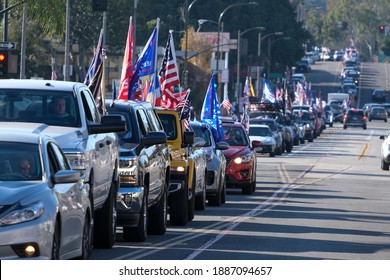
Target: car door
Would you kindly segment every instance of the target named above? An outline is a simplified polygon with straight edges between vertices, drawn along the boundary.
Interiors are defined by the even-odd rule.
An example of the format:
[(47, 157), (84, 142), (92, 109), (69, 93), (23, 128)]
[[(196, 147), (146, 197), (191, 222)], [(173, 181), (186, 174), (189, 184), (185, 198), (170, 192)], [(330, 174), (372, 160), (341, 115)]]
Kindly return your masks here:
[[(61, 254), (79, 249), (81, 242), (84, 222), (83, 201), (81, 183), (75, 183), (55, 184), (53, 187), (53, 191), (58, 200), (58, 204), (61, 217)], [(71, 170), (65, 156), (57, 145), (49, 141), (47, 148), (50, 170), (50, 175), (52, 176), (61, 170)]]

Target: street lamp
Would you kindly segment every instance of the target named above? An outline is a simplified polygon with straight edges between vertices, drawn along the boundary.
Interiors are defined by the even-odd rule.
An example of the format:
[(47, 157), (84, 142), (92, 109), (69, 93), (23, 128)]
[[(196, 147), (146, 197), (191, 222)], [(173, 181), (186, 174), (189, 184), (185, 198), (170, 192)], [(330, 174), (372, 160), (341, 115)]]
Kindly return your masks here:
[(233, 4), (229, 6), (222, 11), (219, 16), (218, 23), (217, 43), (217, 51), (216, 56), (217, 60), (216, 67), (216, 72), (218, 76), (219, 68), (219, 59), (220, 55), (219, 51), (220, 41), (220, 36), (221, 22), (222, 18), (225, 13), (225, 12), (234, 7), (246, 5), (260, 5), (256, 2), (249, 2), (247, 3), (241, 3)]
[[(267, 74), (267, 79), (269, 79), (270, 72), (271, 58), (271, 36), (269, 36), (268, 39), (268, 57)], [(284, 37), (282, 38), (279, 39), (289, 40), (292, 38), (289, 37)], [(279, 36), (283, 35), (283, 32), (279, 32), (279, 34), (274, 34)], [(279, 40), (278, 38), (277, 40)]]
[(185, 0), (185, 8), (184, 12), (185, 18), (184, 17), (185, 25), (185, 38), (186, 36), (185, 43), (185, 50), (184, 69), (184, 88), (187, 89), (188, 87), (188, 29), (189, 13), (192, 7), (198, 0), (193, 0), (188, 6), (188, 0)]
[(240, 84), (240, 52), (241, 36), (242, 36), (246, 33), (253, 30), (257, 30), (262, 31), (266, 29), (263, 27), (253, 27), (241, 32), (238, 29), (237, 44), (237, 81), (235, 99), (236, 99), (236, 103), (239, 104), (239, 100)]
[(218, 25), (218, 22), (213, 20), (203, 19), (199, 19), (198, 22), (199, 26), (198, 27), (197, 32), (199, 32), (203, 24), (207, 22), (210, 22), (215, 24)]

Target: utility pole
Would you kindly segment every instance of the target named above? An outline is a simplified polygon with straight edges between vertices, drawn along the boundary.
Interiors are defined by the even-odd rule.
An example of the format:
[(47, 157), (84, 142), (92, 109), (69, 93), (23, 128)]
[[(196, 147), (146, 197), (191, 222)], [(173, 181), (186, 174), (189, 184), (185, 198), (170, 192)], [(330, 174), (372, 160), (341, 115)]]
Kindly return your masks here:
[(66, 0), (66, 22), (65, 41), (65, 64), (64, 69), (64, 81), (69, 81), (70, 75), (69, 76), (70, 53), (70, 41), (69, 43), (70, 37), (70, 0)]

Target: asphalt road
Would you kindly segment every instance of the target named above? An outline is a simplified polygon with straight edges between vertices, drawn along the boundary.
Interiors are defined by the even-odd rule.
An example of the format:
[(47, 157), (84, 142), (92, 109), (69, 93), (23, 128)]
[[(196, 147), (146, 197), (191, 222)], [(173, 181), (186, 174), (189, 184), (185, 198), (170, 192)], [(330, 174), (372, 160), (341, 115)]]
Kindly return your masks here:
[[(390, 122), (373, 121), (368, 123), (367, 131), (360, 128), (349, 128), (345, 131), (338, 122), (333, 128), (327, 128), (322, 135), (310, 143), (294, 147), (291, 153), (273, 158), (259, 154), (257, 172), (257, 189), (253, 195), (242, 195), (240, 191), (232, 190), (228, 191), (226, 204), (219, 207), (208, 207), (203, 211), (197, 211), (194, 220), (184, 227), (169, 226), (165, 236), (148, 236), (147, 241), (142, 243), (123, 242), (119, 227), (116, 245), (111, 250), (93, 249), (91, 260), (126, 260), (130, 259), (147, 260), (322, 260), (326, 259), (343, 260), (390, 260), (390, 201), (389, 172), (380, 170), (380, 144), (379, 135), (387, 134)], [(337, 76), (341, 69), (340, 62), (318, 62), (307, 76), (312, 83), (313, 90), (320, 89), (324, 98), (328, 92), (336, 92), (340, 82)], [(387, 88), (387, 67), (383, 64), (362, 64), (363, 73), (361, 80), (360, 103), (370, 101), (370, 94), (375, 87)]]

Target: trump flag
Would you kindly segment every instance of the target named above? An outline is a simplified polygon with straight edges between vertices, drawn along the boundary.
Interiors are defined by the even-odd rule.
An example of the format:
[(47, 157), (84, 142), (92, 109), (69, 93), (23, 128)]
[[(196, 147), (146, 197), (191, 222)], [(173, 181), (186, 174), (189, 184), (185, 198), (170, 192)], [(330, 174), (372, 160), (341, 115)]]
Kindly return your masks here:
[(224, 134), (222, 125), (222, 121), (220, 111), (220, 107), (217, 96), (216, 90), (214, 86), (214, 82), (215, 78), (213, 73), (210, 81), (203, 105), (201, 113), (201, 121), (208, 124), (212, 127), (212, 131), (215, 138), (216, 142), (224, 141)]

